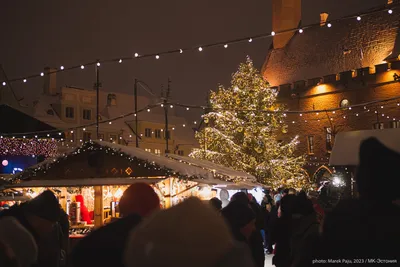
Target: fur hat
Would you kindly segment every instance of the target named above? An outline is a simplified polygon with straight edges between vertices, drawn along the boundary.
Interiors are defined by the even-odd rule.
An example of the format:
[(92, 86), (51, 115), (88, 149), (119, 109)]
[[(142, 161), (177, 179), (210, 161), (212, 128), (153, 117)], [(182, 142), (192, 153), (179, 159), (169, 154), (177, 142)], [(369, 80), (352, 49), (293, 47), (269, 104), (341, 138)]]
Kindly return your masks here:
[(126, 216), (133, 213), (137, 214), (143, 217), (148, 215), (156, 210), (160, 209), (160, 200), (158, 196), (154, 190), (151, 186), (145, 183), (135, 183), (128, 187), (123, 194), (120, 201), (119, 205), (120, 211), (123, 216)]
[(33, 237), (28, 230), (21, 225), (14, 217), (6, 216), (0, 219), (0, 242), (2, 242), (10, 248), (14, 254), (18, 262), (20, 267), (28, 267), (35, 263), (37, 259), (38, 254), (38, 250), (37, 245)]
[(357, 186), (361, 197), (371, 199), (380, 199), (393, 200), (400, 197), (399, 184), (400, 178), (398, 172), (398, 168), (400, 164), (400, 154), (390, 149), (385, 146), (375, 138), (369, 138), (361, 143), (359, 154), (360, 160), (356, 176)]
[(52, 191), (47, 190), (42, 193), (33, 199), (28, 202), (24, 206), (25, 211), (26, 211), (43, 219), (53, 222), (59, 221), (61, 213), (61, 210), (59, 202)]
[[(223, 262), (226, 255), (235, 248), (235, 243), (228, 228), (225, 224), (223, 220), (210, 206), (203, 203), (198, 198), (190, 198), (185, 201), (169, 209), (157, 212), (153, 216), (146, 219), (136, 228), (131, 233), (126, 247), (125, 256), (125, 266), (130, 267), (159, 267), (164, 266), (185, 267), (189, 266), (194, 267), (204, 267), (227, 266), (219, 263)], [(242, 256), (246, 254), (245, 251)]]

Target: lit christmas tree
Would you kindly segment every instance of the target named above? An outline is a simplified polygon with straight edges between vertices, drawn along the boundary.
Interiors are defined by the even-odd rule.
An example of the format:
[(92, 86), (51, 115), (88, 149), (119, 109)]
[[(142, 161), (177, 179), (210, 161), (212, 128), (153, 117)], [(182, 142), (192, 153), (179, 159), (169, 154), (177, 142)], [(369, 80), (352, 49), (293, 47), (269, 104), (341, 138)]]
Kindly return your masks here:
[(287, 133), (287, 125), (284, 124), (285, 114), (283, 115), (284, 107), (276, 102), (277, 92), (269, 87), (268, 83), (254, 66), (250, 58), (244, 63), (240, 64), (239, 70), (232, 76), (231, 87), (226, 89), (222, 86), (215, 92), (211, 92), (209, 102), (209, 112), (203, 116), (205, 127), (195, 135), (200, 145), (200, 149), (194, 149), (190, 156), (199, 159), (204, 159), (254, 175), (262, 183), (276, 188), (280, 186), (299, 188), (308, 187), (309, 182), (305, 177), (302, 167), (305, 162), (304, 156), (294, 156), (295, 148), (299, 141), (297, 137), (286, 144), (279, 142), (277, 138), (278, 133)]

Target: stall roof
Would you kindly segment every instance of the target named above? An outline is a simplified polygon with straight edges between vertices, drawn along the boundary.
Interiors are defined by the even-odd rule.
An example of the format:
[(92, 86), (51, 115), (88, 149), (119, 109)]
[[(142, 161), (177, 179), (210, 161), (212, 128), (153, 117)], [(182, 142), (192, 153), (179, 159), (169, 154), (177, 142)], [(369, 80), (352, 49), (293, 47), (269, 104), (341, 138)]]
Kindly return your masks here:
[(330, 165), (335, 166), (357, 166), (359, 162), (359, 153), (360, 145), (362, 141), (371, 137), (375, 137), (386, 146), (391, 149), (395, 151), (400, 153), (400, 129), (383, 129), (381, 130), (372, 130), (356, 131), (344, 132), (340, 133), (336, 136), (334, 146), (331, 154), (330, 161)]
[(245, 179), (249, 180), (249, 182), (255, 182), (256, 178), (252, 175), (248, 174), (244, 172), (234, 170), (230, 168), (219, 165), (209, 161), (196, 159), (188, 157), (176, 155), (177, 154), (168, 154), (167, 157), (177, 161), (187, 163), (185, 164), (190, 164), (193, 166), (200, 167), (216, 173), (234, 178), (238, 178)]

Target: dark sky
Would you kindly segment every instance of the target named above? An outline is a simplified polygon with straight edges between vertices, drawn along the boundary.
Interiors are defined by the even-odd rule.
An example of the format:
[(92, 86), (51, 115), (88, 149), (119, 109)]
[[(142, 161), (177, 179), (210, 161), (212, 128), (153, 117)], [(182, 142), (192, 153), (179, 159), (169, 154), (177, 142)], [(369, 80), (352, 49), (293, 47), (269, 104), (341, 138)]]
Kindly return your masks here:
[[(0, 48), (0, 61), (10, 79), (40, 73), (44, 66), (54, 67), (75, 65), (95, 60), (128, 56), (136, 52), (142, 54), (193, 46), (271, 32), (271, 0), (205, 0), (201, 1), (187, 0), (144, 0), (140, 1), (124, 0), (74, 0), (64, 1), (44, 0), (38, 1), (14, 0), (0, 2), (0, 23), (1, 27)], [(158, 60), (151, 58), (138, 60), (117, 64), (101, 65), (101, 80), (105, 90), (128, 93), (132, 91), (134, 77), (141, 79), (150, 85), (158, 94), (162, 83), (166, 84), (168, 76), (172, 79), (172, 95), (175, 101), (190, 104), (203, 104), (208, 90), (215, 89), (218, 83), (228, 85), (232, 74), (240, 62), (245, 60), (246, 55), (250, 55), (257, 67), (261, 67), (270, 44), (270, 40), (267, 39), (250, 43), (231, 45), (228, 49), (220, 48), (206, 49), (202, 52), (188, 52), (183, 54), (167, 55)], [(302, 25), (319, 22), (319, 12), (328, 12), (331, 19), (358, 12), (373, 6), (384, 4), (387, 0), (302, 0)], [(94, 67), (57, 74), (58, 86), (69, 85), (91, 88), (95, 78)], [(26, 84), (18, 83), (13, 86), (19, 94), (32, 94), (42, 89), (42, 78), (36, 78)]]

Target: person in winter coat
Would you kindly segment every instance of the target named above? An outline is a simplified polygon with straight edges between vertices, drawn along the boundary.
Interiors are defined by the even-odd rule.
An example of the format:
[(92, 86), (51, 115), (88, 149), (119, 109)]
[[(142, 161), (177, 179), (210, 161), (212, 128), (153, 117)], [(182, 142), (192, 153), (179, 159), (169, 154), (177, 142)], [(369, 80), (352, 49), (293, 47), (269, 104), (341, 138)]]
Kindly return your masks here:
[(147, 184), (143, 183), (135, 183), (126, 190), (120, 200), (119, 208), (123, 218), (106, 225), (96, 230), (80, 241), (72, 251), (71, 260), (73, 267), (84, 267), (93, 266), (100, 267), (102, 266), (107, 267), (112, 266), (119, 267), (123, 267), (123, 254), (130, 231), (134, 228), (141, 222), (143, 218), (149, 216), (160, 208), (160, 200), (153, 188)]
[(360, 259), (359, 263), (368, 264), (365, 259), (379, 259), (392, 260), (396, 259), (398, 264), (398, 257), (399, 253), (398, 246), (394, 245), (399, 243), (400, 237), (400, 207), (393, 204), (393, 201), (400, 198), (400, 179), (396, 179), (398, 175), (398, 167), (400, 164), (400, 154), (390, 149), (385, 146), (375, 138), (369, 138), (362, 142), (360, 147), (359, 156), (360, 160), (356, 175), (357, 188), (360, 196), (359, 199), (344, 200), (339, 202), (337, 205), (325, 218), (322, 230), (322, 249), (318, 257), (328, 256), (333, 259), (353, 259), (355, 255)]
[(276, 219), (272, 228), (271, 236), (271, 240), (275, 245), (275, 254), (272, 261), (274, 266), (281, 267), (286, 267), (290, 266), (291, 250), (292, 221), (292, 217), (294, 208), (294, 204), (296, 200), (296, 195), (286, 195), (280, 200), (280, 205), (278, 209), (279, 218)]
[(210, 200), (209, 202), (211, 206), (215, 208), (216, 211), (220, 212), (222, 208), (222, 201), (215, 197), (211, 199)]
[(263, 241), (261, 233), (259, 226), (263, 224), (260, 220), (262, 220), (262, 216), (257, 203), (251, 203), (247, 194), (243, 192), (239, 192), (235, 194), (231, 197), (231, 202), (239, 202), (248, 207), (252, 210), (255, 216), (255, 224), (256, 228), (249, 238), (248, 242), (250, 247), (257, 266), (263, 267), (265, 260), (265, 255), (263, 245)]
[(55, 235), (55, 228), (60, 218), (60, 214), (61, 212), (58, 200), (52, 191), (47, 190), (35, 198), (19, 206), (15, 205), (8, 210), (5, 210), (0, 213), (0, 220), (5, 217), (8, 216), (14, 217), (20, 224), (32, 234), (38, 246), (38, 260), (35, 266), (42, 267), (57, 267), (59, 264), (59, 253), (60, 248), (57, 237)]
[(254, 267), (249, 249), (246, 244), (237, 241), (233, 238), (230, 230), (224, 221), (222, 216), (219, 216), (211, 206), (196, 198), (190, 198), (168, 209), (157, 212), (152, 216), (143, 220), (141, 224), (132, 231), (128, 238), (128, 242), (125, 252), (125, 267), (163, 267), (167, 266), (182, 267)]

